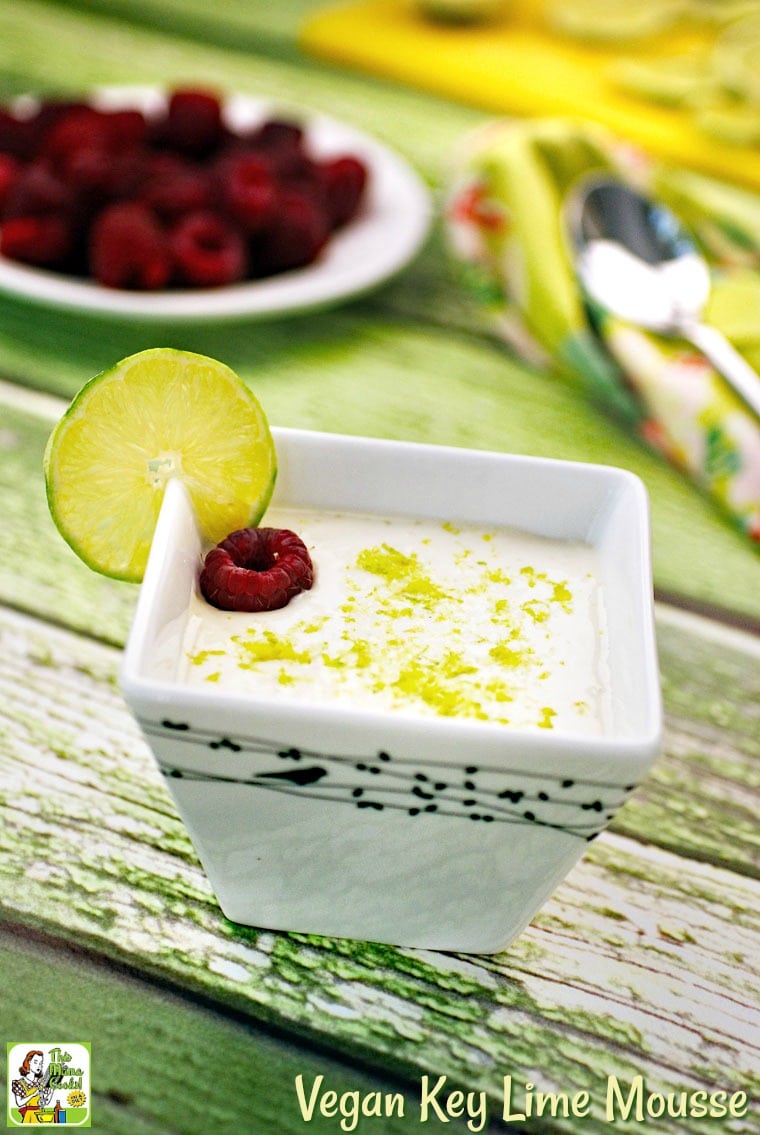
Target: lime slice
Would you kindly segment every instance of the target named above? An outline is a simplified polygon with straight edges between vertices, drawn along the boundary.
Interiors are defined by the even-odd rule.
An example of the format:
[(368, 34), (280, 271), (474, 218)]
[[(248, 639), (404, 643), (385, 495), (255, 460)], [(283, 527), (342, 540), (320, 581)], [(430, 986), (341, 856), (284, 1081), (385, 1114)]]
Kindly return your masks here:
[(718, 76), (728, 90), (756, 105), (760, 105), (760, 13), (756, 12), (731, 24), (719, 35), (714, 48), (713, 57), (715, 70)]
[(267, 420), (256, 398), (229, 366), (201, 355), (159, 347), (130, 356), (92, 379), (80, 391), (49, 438), (44, 459), (48, 503), (56, 527), (80, 558), (94, 570), (118, 579), (139, 582), (143, 576), (165, 486), (172, 476), (182, 480), (190, 493), (202, 533), (215, 544), (233, 530), (257, 523), (267, 507), (276, 478), (276, 455)]
[(742, 146), (756, 146), (760, 141), (760, 106), (741, 104), (710, 107), (706, 107), (697, 116), (696, 121), (699, 129), (713, 138), (731, 145)]
[(600, 41), (623, 42), (640, 39), (655, 35), (677, 23), (685, 8), (685, 0), (627, 0), (626, 5), (615, 5), (606, 0), (560, 0), (547, 5), (545, 18), (549, 27), (555, 32), (589, 42)]
[(648, 101), (669, 106), (682, 106), (686, 108), (702, 105), (720, 96), (720, 85), (711, 70), (709, 54), (705, 53), (683, 54), (651, 59), (630, 57), (617, 60), (610, 66), (608, 74), (611, 80), (618, 88)]
[(696, 20), (709, 25), (720, 25), (732, 22), (746, 15), (753, 14), (757, 8), (757, 0), (691, 0), (689, 7), (689, 14)]
[(437, 21), (463, 24), (484, 22), (506, 13), (509, 7), (509, 0), (417, 0), (417, 7), (423, 15)]

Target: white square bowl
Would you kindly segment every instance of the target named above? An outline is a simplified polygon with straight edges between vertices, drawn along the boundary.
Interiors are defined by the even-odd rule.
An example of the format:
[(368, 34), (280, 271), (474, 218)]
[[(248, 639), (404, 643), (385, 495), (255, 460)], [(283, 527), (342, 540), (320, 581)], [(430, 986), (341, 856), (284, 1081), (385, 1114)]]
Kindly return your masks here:
[(513, 528), (549, 538), (584, 542), (596, 548), (606, 606), (612, 725), (602, 736), (581, 737), (556, 730), (513, 729), (497, 723), (406, 714), (245, 694), (216, 686), (190, 687), (177, 678), (183, 635), (204, 552), (187, 492), (178, 481), (168, 485), (122, 666), (121, 689), (159, 763), (225, 915), (234, 921), (270, 928), (380, 941), (409, 946), (489, 954), (503, 948), (521, 931), (646, 773), (659, 751), (662, 719), (653, 618), (647, 498), (639, 478), (621, 469), (494, 453), (275, 429), (280, 474), (272, 504)]

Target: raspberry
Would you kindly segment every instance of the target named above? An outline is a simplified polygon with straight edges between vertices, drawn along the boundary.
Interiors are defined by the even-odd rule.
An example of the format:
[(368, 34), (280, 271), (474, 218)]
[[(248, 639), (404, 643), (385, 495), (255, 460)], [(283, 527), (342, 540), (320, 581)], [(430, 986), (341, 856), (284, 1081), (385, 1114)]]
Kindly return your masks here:
[(184, 153), (199, 155), (207, 154), (219, 144), (224, 134), (220, 101), (216, 95), (204, 91), (187, 89), (174, 91), (170, 97), (165, 121), (163, 125), (163, 138), (168, 145)]
[(267, 149), (281, 149), (301, 150), (304, 142), (304, 130), (298, 124), (283, 120), (275, 119), (269, 119), (256, 129), (249, 136), (249, 141), (255, 145)]
[(295, 190), (285, 189), (281, 194), (275, 219), (262, 235), (256, 251), (256, 265), (261, 274), (271, 274), (304, 266), (314, 261), (324, 246), (329, 236), (329, 223), (325, 212), (312, 200), (304, 194)]
[(112, 149), (135, 146), (144, 143), (147, 135), (147, 124), (144, 114), (137, 110), (125, 110), (105, 111), (81, 103), (51, 103), (43, 106), (33, 120), (38, 137), (38, 148), (52, 157), (81, 146), (94, 143), (106, 145)]
[(127, 150), (112, 151), (105, 147), (87, 145), (68, 153), (62, 172), (65, 181), (74, 188), (86, 191), (97, 205), (106, 199), (122, 199), (132, 196), (143, 179), (144, 173), (143, 154)]
[(4, 208), (11, 195), (14, 186), (22, 168), (20, 161), (9, 154), (0, 152), (0, 211)]
[(266, 122), (247, 136), (247, 142), (254, 151), (266, 155), (279, 177), (286, 180), (299, 175), (309, 160), (304, 148), (304, 133), (302, 128), (294, 123), (274, 119)]
[(221, 193), (224, 204), (232, 217), (250, 234), (262, 230), (273, 216), (276, 204), (276, 187), (270, 164), (263, 158), (254, 154), (243, 154), (225, 163), (221, 172)]
[(171, 263), (166, 236), (153, 214), (144, 205), (134, 202), (126, 202), (109, 205), (97, 216), (92, 228), (89, 247), (89, 263), (92, 274), (98, 282), (108, 287), (154, 290), (165, 287), (171, 275)]
[(48, 133), (54, 124), (66, 116), (74, 112), (88, 109), (84, 102), (59, 99), (53, 99), (40, 104), (36, 112), (29, 120), (29, 126), (33, 136), (33, 142), (36, 152), (40, 152)]
[(304, 159), (298, 170), (285, 179), (287, 188), (302, 194), (308, 198), (319, 208), (323, 211), (327, 209), (327, 203), (324, 179), (320, 165), (309, 159)]
[(145, 133), (145, 119), (139, 112), (103, 112), (87, 107), (74, 107), (54, 119), (44, 139), (41, 152), (65, 182), (94, 196), (95, 204), (107, 199), (131, 195), (144, 176), (146, 156), (140, 145)]
[(153, 167), (140, 194), (141, 198), (162, 218), (172, 221), (188, 213), (209, 208), (212, 203), (212, 181), (210, 175), (200, 167), (177, 158), (173, 163), (153, 161)]
[(295, 533), (286, 529), (262, 528), (246, 528), (232, 533), (207, 554), (200, 578), (200, 590), (210, 604), (220, 609), (250, 612), (258, 612), (283, 608), (297, 594), (312, 587), (314, 576), (313, 565), (305, 544)]
[(245, 277), (248, 265), (248, 259), (246, 243), (241, 233), (229, 223), (210, 211), (198, 211), (181, 219), (171, 234), (171, 247), (180, 278), (183, 282), (204, 287), (220, 286), (239, 281)]
[(24, 167), (15, 179), (9, 191), (5, 211), (6, 217), (48, 214), (66, 212), (73, 203), (73, 193), (44, 161), (36, 161)]
[(163, 150), (150, 150), (147, 165), (147, 176), (149, 181), (158, 180), (175, 175), (184, 171), (189, 167), (186, 159), (176, 154)]
[(320, 177), (324, 187), (326, 204), (333, 228), (337, 228), (348, 222), (356, 213), (362, 198), (367, 180), (367, 168), (357, 157), (343, 156), (320, 164)]
[(73, 191), (42, 161), (36, 161), (18, 169), (7, 189), (3, 210), (2, 252), (5, 256), (27, 263), (63, 270), (65, 262), (75, 249), (78, 236), (77, 198)]
[(136, 110), (121, 110), (103, 113), (109, 145), (113, 148), (124, 147), (134, 147), (142, 145), (147, 139), (147, 123), (143, 113)]
[(31, 157), (34, 147), (34, 130), (31, 122), (20, 118), (4, 110), (0, 110), (0, 151), (25, 160)]
[(33, 216), (18, 216), (4, 221), (0, 229), (0, 250), (4, 256), (29, 264), (51, 267), (60, 264), (70, 251), (72, 243), (72, 233), (70, 227), (63, 218), (51, 215)]
[(60, 161), (73, 151), (86, 147), (106, 148), (108, 138), (108, 133), (104, 116), (91, 107), (78, 107), (66, 111), (54, 120), (44, 136), (41, 147), (41, 153), (55, 163)]

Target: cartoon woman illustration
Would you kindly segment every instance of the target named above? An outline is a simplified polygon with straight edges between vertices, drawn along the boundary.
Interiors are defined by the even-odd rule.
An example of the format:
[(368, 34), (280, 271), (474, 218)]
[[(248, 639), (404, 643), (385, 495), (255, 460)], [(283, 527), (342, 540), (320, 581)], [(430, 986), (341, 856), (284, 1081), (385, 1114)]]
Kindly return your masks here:
[(19, 1069), (21, 1078), (12, 1082), (12, 1090), (24, 1124), (35, 1124), (39, 1122), (37, 1113), (41, 1107), (47, 1106), (53, 1094), (53, 1089), (48, 1086), (48, 1074), (43, 1078), (43, 1052), (39, 1050), (30, 1050), (26, 1055)]

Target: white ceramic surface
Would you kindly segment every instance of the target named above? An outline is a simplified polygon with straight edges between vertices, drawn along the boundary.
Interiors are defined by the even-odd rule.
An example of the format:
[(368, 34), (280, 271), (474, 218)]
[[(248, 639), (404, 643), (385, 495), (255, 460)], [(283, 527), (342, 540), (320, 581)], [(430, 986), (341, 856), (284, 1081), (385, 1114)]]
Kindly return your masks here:
[(190, 689), (175, 678), (189, 601), (196, 583), (202, 550), (189, 498), (178, 481), (168, 487), (123, 664), (121, 685), (172, 791), (225, 915), (246, 924), (466, 952), (495, 952), (521, 931), (647, 771), (660, 746), (661, 712), (652, 610), (647, 500), (639, 479), (619, 469), (463, 450), (283, 430), (275, 431), (280, 471), (273, 504), (422, 517), (488, 526), (509, 526), (549, 537), (586, 541), (598, 548), (607, 609), (613, 713), (613, 727), (605, 736), (581, 738), (553, 730), (522, 731), (473, 720), (421, 717), (236, 694), (216, 687)]
[[(433, 219), (431, 196), (420, 178), (401, 156), (370, 136), (332, 118), (236, 93), (225, 101), (225, 117), (232, 128), (247, 129), (275, 114), (305, 124), (307, 143), (316, 157), (335, 156), (349, 152), (363, 159), (370, 171), (366, 199), (357, 217), (333, 236), (323, 254), (312, 265), (268, 278), (220, 288), (146, 292), (111, 289), (0, 257), (0, 290), (52, 306), (107, 315), (136, 318), (186, 320), (216, 320), (241, 317), (266, 317), (304, 312), (342, 302), (381, 284), (402, 269), (418, 253)], [(167, 97), (159, 88), (131, 87), (101, 87), (90, 94), (92, 104), (109, 109), (136, 107), (148, 111), (160, 109)]]

